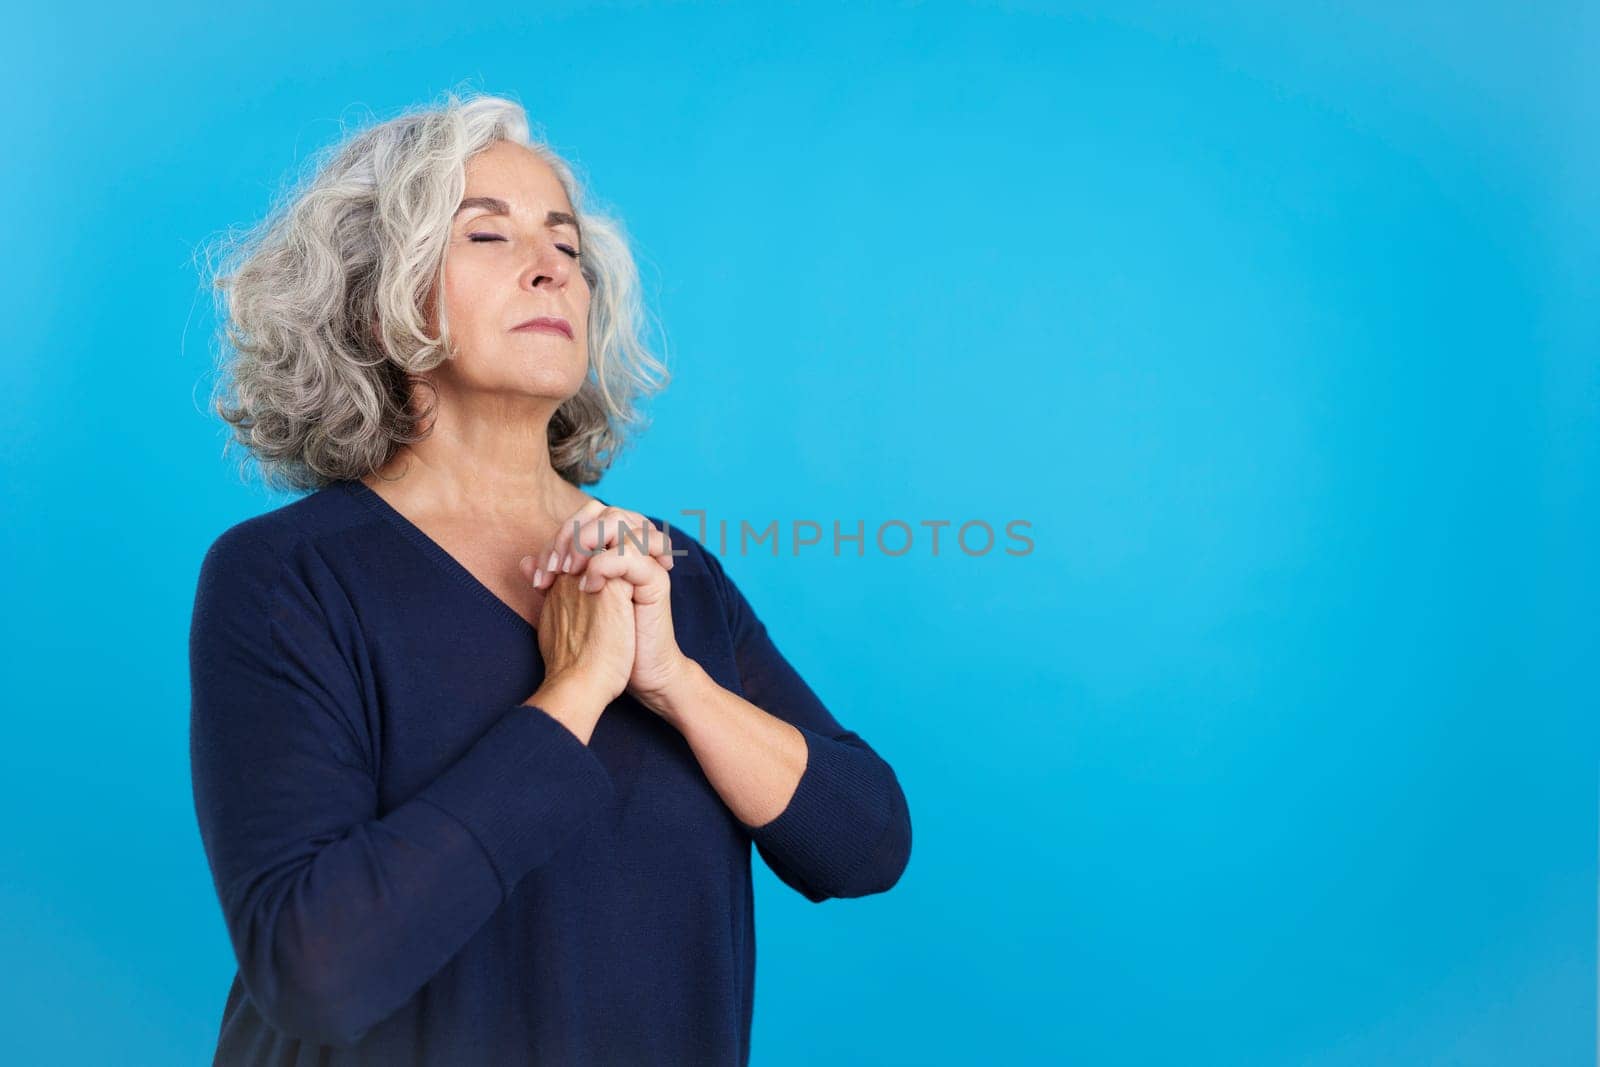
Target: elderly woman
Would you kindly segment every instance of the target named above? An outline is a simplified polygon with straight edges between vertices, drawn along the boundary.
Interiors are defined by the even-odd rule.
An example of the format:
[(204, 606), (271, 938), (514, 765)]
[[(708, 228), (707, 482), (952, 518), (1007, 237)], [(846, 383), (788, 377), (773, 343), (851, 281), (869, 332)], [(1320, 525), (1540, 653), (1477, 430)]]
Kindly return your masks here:
[(572, 169), (531, 135), (521, 107), (499, 97), (455, 97), (379, 124), (335, 147), (280, 210), (233, 243), (215, 284), (227, 295), (219, 412), (270, 480), (306, 494), (221, 532), (201, 563), (190, 637), (193, 787), (200, 832), (238, 965), (223, 1011), (216, 1064), (720, 1065), (749, 1062), (755, 951), (750, 844), (782, 882), (812, 901), (885, 892), (901, 877), (912, 843), (907, 803), (890, 764), (836, 719), (790, 665), (715, 554), (661, 521), (586, 494), (622, 445), (637, 401), (664, 369), (641, 344), (637, 273), (617, 223), (587, 211)]

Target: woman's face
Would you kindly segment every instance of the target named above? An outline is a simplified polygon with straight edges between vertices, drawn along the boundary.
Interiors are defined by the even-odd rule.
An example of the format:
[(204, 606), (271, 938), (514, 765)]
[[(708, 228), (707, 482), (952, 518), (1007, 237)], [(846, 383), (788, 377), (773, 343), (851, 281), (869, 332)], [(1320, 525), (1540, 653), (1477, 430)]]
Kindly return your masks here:
[[(453, 220), (445, 261), (445, 308), (454, 343), (453, 357), (435, 370), (455, 389), (565, 399), (577, 393), (587, 373), (587, 322), (591, 293), (575, 256), (583, 251), (573, 209), (557, 176), (535, 153), (519, 145), (501, 141), (468, 160), (463, 205)], [(537, 316), (566, 320), (572, 337), (545, 329), (517, 330), (518, 325)], [(484, 203), (481, 198), (499, 201), (504, 205)]]

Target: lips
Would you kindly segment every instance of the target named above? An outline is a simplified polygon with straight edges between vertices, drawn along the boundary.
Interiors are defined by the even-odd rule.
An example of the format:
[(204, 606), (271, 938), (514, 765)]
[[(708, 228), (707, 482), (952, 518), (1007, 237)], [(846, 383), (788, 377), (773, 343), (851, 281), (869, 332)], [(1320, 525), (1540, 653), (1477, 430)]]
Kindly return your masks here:
[(570, 340), (574, 338), (571, 325), (564, 318), (541, 316), (526, 321), (513, 328), (515, 332), (552, 332), (561, 334)]

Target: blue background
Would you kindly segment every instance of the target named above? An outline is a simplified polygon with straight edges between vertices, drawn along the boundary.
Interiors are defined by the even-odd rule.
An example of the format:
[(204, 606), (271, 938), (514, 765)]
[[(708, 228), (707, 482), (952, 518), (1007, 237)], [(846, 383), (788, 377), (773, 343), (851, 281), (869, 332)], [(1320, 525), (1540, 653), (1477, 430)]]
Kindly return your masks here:
[(811, 905), (759, 867), (755, 1064), (1572, 1064), (1593, 1062), (1596, 1029), (1597, 593), (1597, 13), (1593, 4), (1160, 5), (838, 7), (653, 5), (85, 7), (17, 16), (5, 48), (7, 421), (1, 441), (10, 687), (0, 789), (10, 832), (0, 855), (0, 1021), (10, 1063), (208, 1063), (233, 962), (194, 823), (187, 764), (187, 625), (201, 553), (224, 527), (287, 500), (239, 483), (221, 457), (222, 425), (204, 411), (215, 321), (192, 257), (221, 228), (253, 222), (290, 169), (352, 125), (462, 86), (513, 95), (630, 227), (675, 380), (650, 409), (655, 425), (595, 491), (661, 516), (704, 508), (715, 521), (1030, 521), (1031, 555), (939, 553), (724, 557), (780, 644), (833, 709), (893, 762), (911, 801), (916, 844), (904, 880), (886, 896)]

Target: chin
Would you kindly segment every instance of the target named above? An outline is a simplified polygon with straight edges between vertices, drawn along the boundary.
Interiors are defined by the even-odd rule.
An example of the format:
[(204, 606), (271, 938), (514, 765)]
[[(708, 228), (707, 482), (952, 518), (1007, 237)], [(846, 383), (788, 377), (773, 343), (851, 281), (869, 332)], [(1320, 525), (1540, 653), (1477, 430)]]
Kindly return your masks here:
[(584, 375), (569, 368), (541, 367), (521, 379), (513, 388), (525, 394), (564, 402), (579, 392), (584, 382)]

